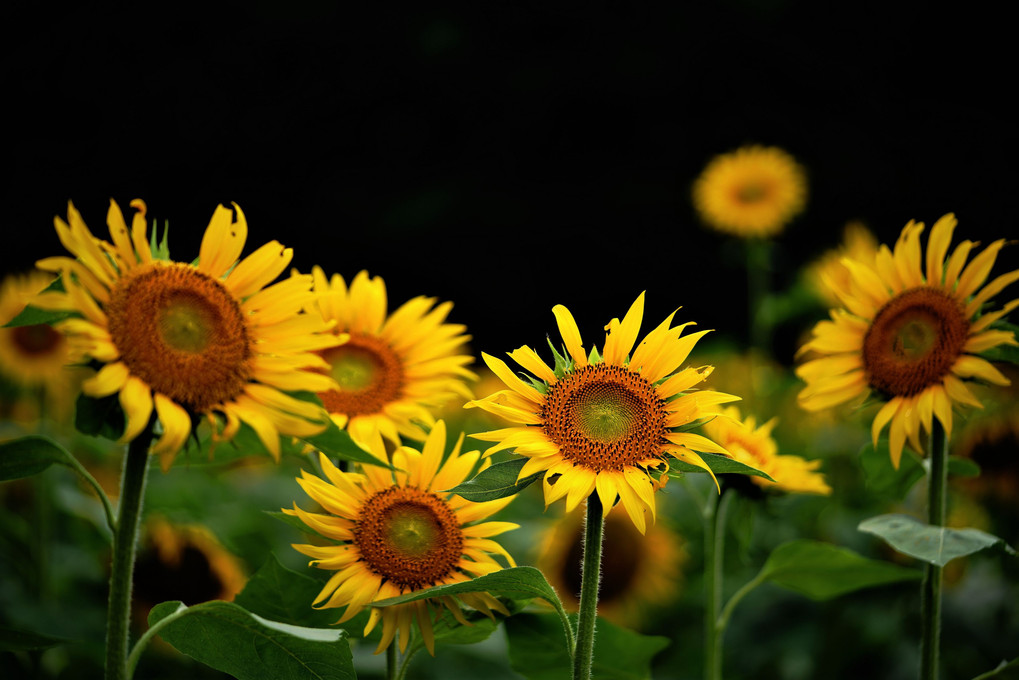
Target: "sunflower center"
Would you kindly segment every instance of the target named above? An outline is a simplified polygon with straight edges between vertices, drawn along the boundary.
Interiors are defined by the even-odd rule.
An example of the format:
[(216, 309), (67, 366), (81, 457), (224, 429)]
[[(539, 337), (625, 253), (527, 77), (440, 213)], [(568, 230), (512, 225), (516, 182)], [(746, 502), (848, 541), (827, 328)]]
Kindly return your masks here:
[(220, 282), (185, 264), (159, 262), (131, 271), (112, 289), (105, 311), (111, 338), (131, 374), (141, 379), (153, 389), (195, 412), (202, 412), (236, 397), (242, 393), (252, 373), (248, 361), (252, 353), (252, 344), (239, 304)]
[(63, 335), (46, 324), (38, 324), (11, 328), (11, 338), (18, 350), (26, 356), (37, 356), (48, 355), (54, 352), (63, 342)]
[(911, 396), (940, 381), (946, 375), (962, 352), (969, 335), (970, 323), (961, 304), (947, 292), (929, 287), (918, 287), (903, 292), (892, 298), (878, 311), (864, 337), (863, 348), (863, 360), (869, 384), (884, 394), (896, 396)]
[(392, 348), (378, 337), (362, 334), (353, 333), (347, 343), (324, 351), (322, 355), (331, 366), (331, 375), (341, 387), (340, 391), (334, 390), (318, 394), (329, 412), (353, 416), (380, 412), (388, 404), (402, 397), (404, 382), (404, 373), (402, 361)]
[(393, 486), (377, 493), (364, 502), (354, 530), (354, 540), (364, 561), (371, 570), (404, 590), (417, 590), (435, 585), (454, 572), (462, 555), (464, 537), (458, 520), (450, 507), (436, 495), (416, 488)]
[(755, 203), (760, 201), (766, 197), (767, 193), (767, 187), (758, 182), (749, 182), (738, 187), (736, 191), (736, 200), (745, 204)]
[(541, 413), (545, 434), (559, 447), (563, 458), (593, 470), (622, 470), (660, 454), (665, 430), (666, 410), (654, 387), (640, 375), (622, 367), (596, 363), (567, 374), (549, 388)]

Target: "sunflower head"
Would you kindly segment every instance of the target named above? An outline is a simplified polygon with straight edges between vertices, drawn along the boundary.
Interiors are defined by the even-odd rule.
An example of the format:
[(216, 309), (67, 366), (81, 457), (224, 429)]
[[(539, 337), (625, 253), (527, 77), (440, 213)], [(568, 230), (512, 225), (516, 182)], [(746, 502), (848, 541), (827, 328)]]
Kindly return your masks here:
[(726, 448), (736, 460), (767, 473), (775, 482), (756, 476), (748, 478), (761, 488), (792, 493), (830, 495), (832, 490), (819, 470), (821, 460), (809, 460), (793, 455), (779, 455), (777, 444), (771, 434), (778, 420), (772, 419), (759, 426), (752, 415), (742, 419), (739, 409), (733, 406), (725, 408), (722, 416), (704, 424), (705, 433)]
[(980, 354), (999, 346), (1017, 344), (1013, 332), (992, 326), (1019, 304), (1015, 299), (995, 311), (988, 306), (992, 297), (1019, 278), (1019, 269), (1001, 275), (985, 284), (1005, 239), (995, 241), (966, 264), (975, 243), (964, 240), (948, 255), (956, 220), (950, 213), (937, 221), (930, 232), (925, 258), (921, 251), (920, 237), (924, 223), (907, 223), (893, 250), (882, 244), (870, 262), (845, 257), (841, 261), (850, 275), (846, 288), (833, 288), (843, 307), (832, 310), (830, 320), (820, 322), (813, 328), (813, 337), (799, 351), (815, 356), (798, 367), (797, 373), (807, 384), (799, 396), (800, 405), (811, 412), (847, 402), (859, 402), (870, 393), (884, 402), (872, 421), (872, 434), (875, 444), (882, 429), (890, 423), (890, 453), (896, 468), (906, 441), (922, 455), (921, 433), (931, 431), (935, 417), (951, 437), (953, 408), (957, 403), (983, 408), (966, 383), (973, 380), (1006, 386), (1010, 381)]
[(355, 441), (369, 440), (376, 431), (394, 445), (399, 445), (401, 435), (416, 440), (423, 440), (439, 409), (453, 398), (470, 399), (472, 395), (465, 382), (477, 378), (467, 367), (474, 359), (463, 350), (470, 338), (462, 325), (445, 323), (453, 303), (437, 303), (437, 299), (420, 296), (412, 299), (388, 314), (385, 282), (379, 277), (371, 277), (363, 270), (349, 284), (337, 273), (328, 279), (321, 268), (315, 267), (312, 272), (318, 310), (325, 321), (334, 324), (333, 333), (349, 338), (340, 345), (320, 352), (337, 386), (318, 393), (337, 426), (347, 429)]
[(508, 388), (469, 404), (511, 421), (512, 427), (473, 435), (477, 439), (498, 442), (488, 453), (511, 448), (528, 459), (520, 473), (520, 479), (542, 471), (546, 505), (565, 497), (568, 512), (596, 491), (606, 511), (619, 498), (637, 529), (645, 531), (645, 513), (655, 514), (653, 469), (661, 468), (671, 456), (711, 471), (697, 452), (726, 453), (724, 448), (704, 437), (687, 431), (694, 424), (718, 413), (719, 404), (739, 398), (713, 391), (693, 389), (710, 374), (711, 366), (681, 368), (690, 352), (706, 331), (682, 335), (688, 324), (672, 327), (674, 313), (637, 343), (645, 303), (642, 292), (623, 318), (610, 320), (602, 350), (585, 351), (579, 330), (570, 311), (560, 304), (553, 309), (564, 344), (563, 354), (556, 351), (555, 367), (550, 367), (528, 346), (521, 347), (508, 355), (531, 375), (522, 381), (502, 360), (483, 354), (486, 363)]
[(791, 219), (801, 212), (806, 202), (807, 186), (804, 170), (788, 153), (776, 147), (746, 146), (712, 159), (693, 185), (693, 203), (702, 220), (716, 230), (745, 238), (773, 236), (781, 232)]
[[(490, 538), (518, 526), (512, 523), (493, 521), (479, 523), (507, 505), (513, 497), (476, 504), (446, 492), (466, 479), (481, 458), (478, 451), (461, 453), (462, 435), (444, 461), (446, 434), (444, 421), (438, 420), (419, 451), (402, 445), (392, 455), (393, 470), (380, 466), (365, 466), (360, 473), (341, 472), (322, 454), (320, 460), (324, 478), (304, 472), (298, 482), (323, 512), (308, 512), (296, 506), (283, 511), (297, 516), (310, 528), (331, 542), (327, 545), (294, 545), (295, 549), (312, 558), (310, 565), (335, 572), (313, 604), (319, 608), (347, 607), (337, 623), (345, 623), (374, 602), (439, 585), (456, 583), (502, 569), (492, 553), (502, 556), (510, 566), (516, 566), (510, 554)], [(453, 597), (372, 608), (364, 635), (382, 621), (382, 638), (376, 653), (388, 648), (399, 630), (399, 646), (403, 652), (409, 642), (411, 623), (416, 620), (427, 648), (434, 654), (433, 620), (445, 607), (461, 623), (467, 622)], [(509, 613), (500, 602), (485, 592), (458, 596), (459, 601), (491, 617), (495, 611)], [(366, 443), (381, 462), (388, 460), (381, 434), (377, 432)]]
[(44, 308), (67, 312), (70, 317), (56, 324), (74, 349), (100, 369), (81, 387), (88, 397), (117, 396), (124, 415), (122, 442), (134, 440), (156, 420), (158, 437), (152, 451), (159, 454), (165, 470), (191, 434), (193, 421), (205, 417), (216, 440), (232, 439), (243, 423), (252, 428), (267, 449), (278, 458), (281, 435), (306, 436), (322, 430), (327, 420), (321, 406), (289, 396), (288, 391), (322, 391), (335, 383), (321, 372), (323, 362), (314, 352), (336, 345), (340, 341), (319, 316), (301, 312), (313, 303), (311, 276), (295, 277), (269, 286), (289, 264), (293, 252), (273, 240), (238, 262), (247, 236), (247, 222), (239, 207), (217, 207), (204, 235), (197, 265), (157, 258), (147, 236), (145, 203), (139, 200), (131, 202), (136, 211), (129, 229), (119, 206), (112, 200), (107, 217), (111, 242), (95, 238), (73, 205), (69, 205), (67, 219), (54, 218), (58, 237), (74, 257), (58, 256), (38, 261), (39, 269), (60, 273), (64, 291), (45, 292), (32, 302)]
[(842, 245), (826, 252), (806, 269), (806, 278), (812, 291), (828, 306), (835, 306), (839, 304), (839, 298), (835, 291), (848, 292), (851, 278), (850, 272), (842, 262), (842, 258), (849, 258), (872, 266), (878, 249), (878, 242), (871, 232), (860, 222), (855, 221), (847, 223), (844, 229)]

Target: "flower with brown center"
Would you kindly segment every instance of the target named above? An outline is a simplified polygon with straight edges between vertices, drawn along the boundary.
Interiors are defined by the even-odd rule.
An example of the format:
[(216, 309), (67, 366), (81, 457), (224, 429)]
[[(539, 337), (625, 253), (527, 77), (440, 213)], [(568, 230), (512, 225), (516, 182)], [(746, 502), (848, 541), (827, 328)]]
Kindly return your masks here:
[(806, 200), (806, 180), (803, 170), (789, 154), (776, 147), (748, 146), (714, 157), (693, 185), (693, 203), (703, 221), (716, 230), (745, 238), (774, 236), (781, 231), (792, 218), (802, 211)]
[(585, 353), (578, 328), (569, 310), (558, 304), (553, 310), (570, 360), (558, 356), (555, 370), (546, 364), (526, 345), (508, 355), (536, 377), (523, 381), (501, 360), (483, 354), (487, 365), (509, 388), (468, 404), (510, 420), (515, 426), (471, 436), (496, 443), (487, 453), (510, 448), (528, 458), (519, 478), (543, 471), (546, 506), (565, 496), (569, 512), (596, 490), (606, 512), (619, 496), (634, 525), (643, 533), (646, 526), (645, 512), (655, 513), (654, 487), (649, 469), (661, 467), (670, 455), (710, 471), (698, 452), (728, 454), (723, 447), (705, 437), (685, 431), (701, 420), (719, 414), (718, 405), (739, 398), (710, 390), (694, 390), (713, 370), (708, 366), (680, 368), (696, 343), (707, 331), (681, 336), (688, 323), (671, 328), (674, 313), (635, 346), (643, 315), (644, 297), (642, 292), (623, 319), (609, 322), (603, 352)]
[[(335, 571), (313, 604), (321, 608), (347, 607), (337, 624), (347, 622), (374, 602), (439, 585), (456, 583), (503, 569), (491, 553), (502, 555), (510, 566), (516, 566), (511, 556), (491, 538), (518, 525), (497, 521), (475, 524), (505, 507), (513, 497), (482, 503), (473, 503), (446, 491), (465, 481), (480, 459), (478, 451), (461, 453), (463, 435), (443, 463), (447, 429), (440, 419), (429, 433), (421, 451), (406, 447), (397, 448), (392, 459), (395, 470), (367, 464), (361, 473), (340, 472), (323, 454), (319, 459), (326, 479), (304, 472), (298, 482), (325, 513), (308, 512), (296, 506), (283, 512), (297, 516), (311, 529), (336, 543), (332, 545), (293, 545), (295, 549), (312, 558), (311, 566)], [(407, 650), (412, 622), (417, 621), (427, 649), (434, 655), (433, 617), (446, 607), (462, 624), (467, 622), (455, 598), (445, 597), (371, 609), (365, 636), (382, 621), (382, 636), (376, 654), (388, 648), (399, 630), (400, 652)], [(494, 610), (509, 615), (503, 604), (487, 593), (471, 593), (458, 596), (459, 601), (492, 617)], [(380, 461), (387, 461), (386, 448), (379, 431), (364, 442)]]
[(848, 287), (834, 289), (845, 308), (831, 310), (831, 320), (819, 322), (813, 330), (813, 338), (799, 350), (821, 355), (799, 366), (796, 373), (808, 383), (799, 396), (800, 405), (811, 412), (859, 399), (872, 392), (885, 402), (873, 419), (872, 434), (875, 445), (882, 429), (890, 423), (890, 455), (897, 468), (906, 440), (921, 455), (920, 428), (930, 433), (935, 416), (950, 438), (954, 403), (983, 407), (965, 383), (974, 378), (1001, 386), (1010, 382), (989, 362), (977, 355), (1004, 344), (1017, 344), (1012, 332), (991, 326), (1019, 304), (1015, 299), (996, 312), (983, 309), (992, 297), (1019, 278), (1019, 270), (1008, 272), (983, 285), (1005, 240), (996, 240), (966, 264), (974, 243), (965, 240), (946, 258), (957, 221), (951, 213), (936, 221), (929, 236), (924, 269), (920, 241), (923, 224), (911, 222), (903, 229), (893, 251), (883, 244), (871, 263), (845, 258), (841, 261), (852, 275)]
[(318, 308), (326, 321), (335, 323), (334, 333), (350, 335), (346, 343), (320, 352), (329, 366), (328, 372), (338, 386), (318, 394), (338, 427), (347, 429), (355, 440), (366, 441), (377, 431), (394, 445), (399, 445), (401, 435), (416, 440), (425, 439), (425, 429), (434, 424), (436, 410), (454, 398), (471, 399), (466, 380), (476, 380), (476, 375), (466, 368), (474, 357), (463, 353), (463, 347), (470, 339), (462, 325), (445, 323), (453, 304), (448, 302), (436, 305), (436, 299), (420, 296), (410, 300), (388, 315), (385, 281), (362, 270), (348, 285), (338, 273), (327, 279), (322, 268), (315, 267), (312, 272)]
[(145, 204), (137, 199), (130, 204), (137, 210), (129, 230), (119, 206), (112, 200), (107, 218), (112, 244), (94, 237), (73, 205), (69, 205), (67, 222), (55, 217), (55, 226), (62, 243), (75, 257), (50, 257), (38, 262), (39, 268), (60, 273), (65, 292), (45, 292), (32, 302), (41, 307), (75, 312), (74, 316), (56, 324), (78, 353), (103, 365), (82, 387), (84, 393), (97, 398), (117, 393), (127, 419), (121, 441), (131, 441), (145, 429), (155, 411), (161, 433), (151, 452), (159, 454), (165, 470), (191, 434), (193, 421), (205, 415), (216, 440), (232, 439), (243, 422), (250, 426), (273, 456), (280, 456), (280, 435), (308, 436), (324, 429), (326, 415), (319, 405), (290, 396), (287, 392), (327, 390), (336, 384), (321, 372), (325, 363), (314, 353), (342, 342), (319, 316), (301, 312), (313, 301), (311, 276), (298, 276), (269, 285), (289, 264), (293, 252), (273, 240), (238, 263), (247, 235), (247, 224), (241, 209), (218, 206), (204, 234), (197, 265), (155, 258), (146, 235)]

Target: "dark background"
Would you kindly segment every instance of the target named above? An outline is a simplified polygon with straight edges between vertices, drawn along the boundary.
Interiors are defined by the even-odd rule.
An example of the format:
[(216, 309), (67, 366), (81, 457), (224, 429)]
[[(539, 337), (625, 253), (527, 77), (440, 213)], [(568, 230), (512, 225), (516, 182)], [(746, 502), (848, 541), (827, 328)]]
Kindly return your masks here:
[(419, 293), (456, 301), (452, 319), (469, 325), (477, 349), (498, 353), (556, 332), (550, 308), (560, 302), (572, 308), (588, 341), (647, 288), (649, 324), (682, 305), (679, 317), (742, 339), (746, 331), (744, 272), (736, 244), (699, 226), (690, 201), (690, 184), (712, 156), (750, 142), (785, 147), (806, 166), (811, 184), (808, 208), (776, 242), (774, 284), (778, 289), (792, 281), (800, 265), (839, 241), (845, 221), (860, 218), (887, 243), (911, 217), (931, 223), (948, 210), (960, 216), (959, 237), (985, 241), (1016, 234), (1013, 201), (1019, 182), (1015, 112), (1004, 104), (1014, 93), (1014, 32), (1004, 19), (965, 2), (946, 12), (918, 2), (883, 4), (732, 0), (623, 8), (616, 3), (446, 3), (407, 9), (325, 2), (210, 3), (199, 10), (186, 5), (86, 4), (59, 11), (16, 2), (2, 28), (6, 142), (3, 271), (27, 268), (38, 258), (63, 253), (50, 222), (72, 199), (96, 234), (104, 236), (107, 200), (146, 199), (151, 217), (170, 221), (173, 258), (191, 261), (215, 204), (237, 201), (252, 228), (246, 253), (274, 238), (295, 249), (294, 265), (306, 271), (315, 263), (349, 278), (364, 267), (387, 280), (392, 307)]

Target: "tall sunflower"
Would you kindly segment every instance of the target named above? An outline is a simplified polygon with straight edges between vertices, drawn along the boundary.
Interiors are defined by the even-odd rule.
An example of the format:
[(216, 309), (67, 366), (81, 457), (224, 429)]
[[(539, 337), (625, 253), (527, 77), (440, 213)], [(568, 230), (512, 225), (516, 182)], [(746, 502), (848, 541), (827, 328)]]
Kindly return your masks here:
[(902, 231), (893, 251), (882, 244), (872, 264), (846, 258), (841, 260), (852, 276), (848, 289), (836, 290), (845, 308), (831, 310), (831, 321), (821, 321), (813, 328), (813, 337), (799, 351), (821, 355), (799, 366), (795, 372), (808, 384), (799, 394), (800, 405), (812, 412), (875, 394), (884, 401), (871, 426), (875, 446), (881, 430), (890, 423), (890, 455), (897, 468), (906, 440), (921, 455), (920, 430), (931, 432), (935, 416), (943, 426), (947, 437), (951, 436), (954, 403), (983, 407), (965, 383), (973, 378), (1001, 386), (1010, 383), (991, 363), (975, 355), (1003, 344), (1017, 344), (1012, 332), (989, 328), (1019, 304), (1015, 299), (996, 312), (983, 310), (992, 297), (1019, 278), (1019, 270), (1001, 275), (983, 287), (1005, 239), (993, 242), (966, 264), (975, 243), (963, 240), (946, 260), (957, 219), (949, 213), (936, 221), (929, 235), (925, 261), (921, 254), (920, 236), (925, 225), (910, 221)]
[(777, 444), (771, 434), (777, 422), (776, 418), (758, 426), (753, 415), (742, 420), (738, 407), (727, 407), (724, 411), (725, 417), (715, 419), (703, 425), (705, 433), (725, 447), (736, 460), (767, 473), (775, 482), (756, 476), (749, 477), (752, 481), (763, 488), (793, 493), (804, 493), (830, 495), (832, 490), (827, 483), (823, 474), (817, 471), (823, 461), (806, 459), (793, 455), (779, 455)]
[[(326, 479), (304, 472), (297, 482), (326, 513), (307, 512), (296, 505), (283, 511), (299, 517), (310, 529), (337, 543), (325, 546), (296, 544), (292, 547), (311, 558), (310, 566), (335, 571), (313, 604), (321, 608), (347, 607), (337, 624), (348, 621), (376, 601), (441, 585), (460, 582), (503, 569), (490, 553), (501, 554), (512, 567), (516, 563), (492, 537), (519, 526), (501, 521), (477, 523), (505, 507), (513, 497), (477, 504), (446, 492), (466, 479), (481, 458), (478, 451), (461, 453), (462, 434), (444, 463), (446, 433), (444, 421), (439, 420), (432, 429), (420, 450), (399, 446), (393, 455), (394, 472), (380, 466), (364, 466), (362, 473), (340, 472), (323, 454), (319, 459)], [(415, 618), (428, 651), (434, 655), (433, 610), (436, 616), (445, 607), (461, 623), (467, 623), (455, 598), (443, 597), (372, 609), (364, 632), (366, 636), (382, 621), (382, 636), (376, 654), (388, 648), (399, 630), (399, 649), (405, 652)], [(499, 601), (485, 592), (459, 595), (458, 600), (492, 617), (494, 611), (509, 613)], [(386, 460), (386, 447), (377, 431), (365, 444), (381, 460)]]
[(338, 386), (318, 393), (338, 427), (346, 429), (356, 441), (368, 440), (376, 430), (395, 445), (400, 445), (400, 434), (415, 440), (425, 439), (425, 429), (435, 423), (435, 412), (452, 398), (471, 399), (472, 395), (464, 381), (477, 379), (466, 367), (474, 358), (462, 351), (469, 338), (463, 325), (444, 323), (452, 307), (451, 301), (436, 305), (437, 299), (421, 296), (413, 298), (388, 315), (385, 282), (379, 277), (370, 277), (366, 271), (358, 273), (348, 287), (342, 276), (335, 274), (328, 280), (322, 268), (315, 267), (312, 272), (319, 310), (326, 322), (335, 322), (334, 332), (349, 334), (349, 340), (322, 353)]
[(585, 352), (577, 324), (567, 308), (558, 304), (553, 310), (569, 358), (557, 356), (556, 368), (550, 367), (527, 345), (508, 354), (535, 377), (524, 382), (502, 361), (483, 353), (484, 361), (508, 388), (469, 403), (515, 423), (513, 427), (472, 435), (481, 440), (499, 442), (488, 453), (510, 448), (529, 459), (520, 471), (520, 479), (543, 471), (546, 506), (565, 496), (568, 513), (596, 490), (606, 512), (618, 496), (634, 524), (642, 533), (646, 527), (645, 512), (655, 515), (654, 488), (649, 469), (661, 467), (669, 456), (709, 469), (697, 452), (728, 454), (723, 447), (705, 437), (684, 430), (701, 420), (720, 414), (719, 404), (739, 399), (732, 395), (694, 388), (712, 372), (710, 366), (680, 368), (697, 342), (708, 330), (681, 336), (688, 323), (671, 328), (674, 312), (634, 347), (643, 317), (644, 293), (640, 294), (621, 322), (614, 318), (605, 328), (607, 332), (603, 351)]
[(127, 420), (121, 441), (131, 441), (144, 431), (154, 411), (162, 431), (151, 452), (159, 455), (165, 470), (191, 434), (193, 422), (204, 415), (218, 440), (233, 438), (243, 421), (250, 426), (273, 456), (280, 456), (280, 435), (306, 436), (322, 430), (326, 421), (322, 407), (290, 396), (289, 391), (321, 391), (335, 384), (321, 372), (324, 364), (316, 352), (341, 342), (319, 316), (299, 313), (312, 302), (311, 276), (294, 277), (267, 287), (291, 261), (293, 251), (272, 240), (238, 263), (247, 235), (247, 222), (239, 207), (217, 207), (204, 234), (196, 265), (155, 258), (147, 240), (144, 202), (136, 199), (131, 204), (136, 210), (129, 230), (119, 206), (111, 200), (107, 218), (112, 243), (94, 237), (73, 205), (69, 204), (67, 222), (56, 216), (55, 227), (62, 243), (76, 258), (61, 256), (39, 260), (38, 268), (60, 273), (66, 292), (44, 292), (32, 302), (40, 307), (73, 311), (76, 315), (56, 324), (80, 353), (103, 366), (81, 386), (85, 394), (95, 397), (117, 394)]
[(742, 147), (730, 153), (722, 154), (712, 159), (693, 185), (693, 203), (703, 221), (716, 230), (745, 238), (775, 236), (804, 208), (807, 192), (806, 176), (802, 168), (791, 155), (779, 148), (754, 145)]
[[(47, 403), (55, 408), (59, 415), (67, 411), (71, 402), (71, 393), (80, 381), (80, 375), (69, 366), (74, 360), (69, 344), (62, 334), (45, 323), (7, 328), (0, 327), (0, 375), (22, 388), (42, 388)], [(39, 271), (32, 271), (23, 275), (8, 275), (0, 285), (0, 326), (9, 322), (20, 313), (33, 298), (55, 280), (52, 275)]]

